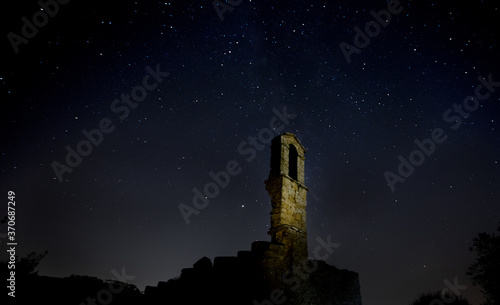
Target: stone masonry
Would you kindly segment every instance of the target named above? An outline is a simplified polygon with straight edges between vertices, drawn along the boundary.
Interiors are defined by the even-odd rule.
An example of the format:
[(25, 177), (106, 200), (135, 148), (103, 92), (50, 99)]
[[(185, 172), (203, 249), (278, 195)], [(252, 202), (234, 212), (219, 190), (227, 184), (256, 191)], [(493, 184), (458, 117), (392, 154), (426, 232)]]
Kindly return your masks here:
[(266, 188), (271, 198), (271, 227), (268, 233), (271, 237), (271, 243), (277, 245), (283, 246), (281, 261), (283, 262), (283, 267), (287, 270), (291, 270), (292, 266), (296, 265), (307, 259), (306, 199), (308, 189), (304, 184), (305, 179), (304, 168), (304, 155), (307, 151), (299, 141), (296, 136), (290, 133), (285, 133), (273, 139), (271, 146), (271, 167), (269, 177), (265, 182)]
[(305, 185), (304, 163), (306, 150), (294, 134), (285, 133), (274, 138), (271, 143), (271, 161), (270, 172), (265, 184), (271, 200), (271, 226), (268, 233), (271, 237), (271, 241), (256, 241), (252, 243), (250, 251), (239, 251), (237, 257), (215, 257), (213, 265), (207, 257), (201, 259), (191, 268), (182, 269), (180, 277), (166, 282), (160, 282), (157, 287), (147, 286), (145, 293), (145, 304), (195, 304), (216, 302), (220, 304), (272, 305), (276, 304), (291, 305), (362, 305), (359, 278), (356, 272), (338, 269), (321, 260), (308, 259), (306, 217), (307, 193), (309, 189)]

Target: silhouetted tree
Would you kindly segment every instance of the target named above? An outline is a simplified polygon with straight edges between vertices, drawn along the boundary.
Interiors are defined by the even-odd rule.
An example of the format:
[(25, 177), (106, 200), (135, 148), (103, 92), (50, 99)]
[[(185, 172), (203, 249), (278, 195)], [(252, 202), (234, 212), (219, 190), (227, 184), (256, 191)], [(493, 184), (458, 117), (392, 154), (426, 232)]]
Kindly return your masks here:
[[(45, 252), (40, 254), (33, 252), (29, 253), (27, 256), (17, 259), (16, 264), (16, 269), (15, 269), (17, 277), (23, 277), (30, 276), (39, 274), (37, 268), (40, 262), (45, 256), (49, 252), (45, 251)], [(8, 265), (7, 261), (0, 261), (0, 269), (1, 267), (3, 272), (8, 270), (7, 265)]]
[(47, 255), (48, 251), (44, 251), (46, 252), (40, 254), (33, 252), (30, 253), (25, 257), (20, 258), (16, 264), (17, 273), (23, 275), (35, 275), (39, 274), (37, 268), (41, 260)]
[[(29, 253), (26, 257), (19, 258), (19, 256), (16, 261), (16, 275), (21, 277), (34, 275), (38, 274), (37, 268), (41, 260), (46, 256), (48, 252), (46, 251), (40, 254), (33, 252)], [(8, 272), (8, 260), (6, 261), (0, 261), (0, 272), (3, 276), (3, 273)], [(0, 219), (0, 226), (6, 223), (8, 219), (6, 216)]]
[(448, 292), (443, 294), (439, 291), (423, 294), (409, 305), (421, 305), (438, 304), (442, 304), (436, 301), (440, 300), (442, 303), (452, 305), (471, 305), (469, 301), (463, 297), (452, 294)]
[[(488, 305), (500, 305), (500, 236), (496, 236), (493, 234), (479, 233), (477, 237), (473, 239), (473, 245), (469, 250), (476, 253), (476, 261), (468, 268), (467, 276), (472, 280), (473, 284), (481, 286), (484, 295)], [(500, 227), (498, 229), (500, 232)]]

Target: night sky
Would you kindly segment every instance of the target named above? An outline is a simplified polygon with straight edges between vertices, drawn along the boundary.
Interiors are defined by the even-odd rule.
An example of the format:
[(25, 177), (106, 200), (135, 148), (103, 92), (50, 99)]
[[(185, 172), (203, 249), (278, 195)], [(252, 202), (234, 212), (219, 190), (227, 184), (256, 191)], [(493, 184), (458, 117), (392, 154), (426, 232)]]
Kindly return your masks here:
[[(25, 31), (31, 38), (13, 44), (8, 34), (22, 35), (23, 17), (32, 21), (41, 6), (33, 0), (2, 11), (1, 103), (0, 189), (2, 198), (1, 217), (7, 212), (7, 190), (16, 192), (18, 254), (49, 251), (39, 267), (40, 274), (60, 277), (78, 274), (111, 279), (111, 270), (125, 268), (139, 289), (177, 276), (201, 257), (233, 256), (256, 240), (268, 240), (270, 200), (263, 184), (269, 173), (270, 144), (259, 141), (277, 112), (288, 112), (288, 125), (277, 119), (275, 129), (295, 133), (307, 149), (306, 160), (308, 240), (311, 255), (319, 237), (342, 244), (326, 262), (359, 273), (364, 305), (397, 305), (410, 303), (422, 293), (446, 289), (445, 280), (468, 286), (462, 293), (475, 305), (483, 299), (464, 274), (475, 257), (468, 250), (478, 232), (495, 232), (500, 220), (500, 84), (499, 53), (500, 15), (497, 1), (401, 1), (389, 23), (376, 27), (371, 11), (389, 10), (386, 1), (230, 1), (235, 6), (220, 16), (210, 1), (123, 1), (113, 5), (99, 1), (68, 1), (44, 21), (40, 16), (37, 33)], [(194, 187), (200, 190), (233, 159), (242, 170), (197, 214), (190, 215), (187, 225), (178, 205), (193, 206)], [(87, 154), (72, 170), (65, 159), (70, 150), (86, 139), (84, 133), (101, 127), (106, 130), (100, 139), (96, 134), (89, 154), (84, 141), (80, 150)], [(411, 155), (415, 164), (413, 172), (402, 166), (408, 177), (401, 177), (397, 166), (419, 148), (415, 142), (434, 137), (441, 142)], [(342, 50), (342, 45), (354, 46), (354, 36), (369, 23), (373, 34), (368, 45), (361, 36), (356, 42), (361, 48)], [(1, 260), (7, 257), (4, 246), (6, 226), (2, 225)], [(59, 182), (53, 162), (65, 166)], [(385, 178), (393, 178), (394, 192)], [(144, 79), (151, 90), (141, 90)], [(140, 102), (125, 98), (133, 93)], [(483, 100), (469, 98), (478, 92)]]

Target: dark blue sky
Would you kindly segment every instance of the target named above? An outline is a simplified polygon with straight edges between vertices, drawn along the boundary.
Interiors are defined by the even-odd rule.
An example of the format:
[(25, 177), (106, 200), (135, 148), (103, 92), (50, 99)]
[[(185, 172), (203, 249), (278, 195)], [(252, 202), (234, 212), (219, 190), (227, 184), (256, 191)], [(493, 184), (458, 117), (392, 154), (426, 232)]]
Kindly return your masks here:
[[(498, 38), (500, 34), (498, 4), (490, 1), (400, 1), (401, 11), (362, 48), (347, 61), (339, 44), (354, 44), (355, 30), (376, 19), (369, 12), (387, 9), (387, 1), (326, 2), (308, 1), (257, 2), (244, 0), (230, 12), (224, 13), (222, 22), (210, 1), (121, 1), (115, 5), (92, 1), (72, 1), (62, 6), (28, 42), (19, 44), (17, 54), (8, 39), (10, 32), (22, 35), (23, 16), (30, 20), (41, 7), (35, 0), (2, 12), (3, 39), (0, 78), (2, 96), (0, 194), (16, 191), (19, 253), (50, 251), (40, 265), (40, 274), (58, 276), (79, 274), (110, 278), (112, 269), (126, 268), (140, 289), (174, 277), (202, 257), (229, 256), (248, 249), (254, 240), (268, 240), (270, 201), (263, 184), (269, 172), (270, 151), (268, 143), (263, 150), (256, 149), (253, 160), (238, 152), (238, 146), (270, 125), (276, 109), (296, 115), (286, 126), (307, 147), (306, 172), (309, 251), (313, 251), (318, 236), (342, 244), (326, 262), (359, 273), (364, 305), (406, 305), (422, 293), (443, 289), (445, 279), (469, 286), (463, 293), (476, 305), (482, 299), (465, 274), (474, 257), (468, 250), (478, 232), (495, 232), (500, 218), (498, 185), (500, 180), (499, 136), (500, 90), (496, 89), (488, 98), (467, 104), (470, 109), (459, 127), (452, 129), (466, 97), (475, 95), (480, 76), (500, 82)], [(193, 188), (201, 189), (212, 179), (208, 173), (223, 171), (232, 159), (242, 168), (208, 205), (186, 223), (178, 208), (179, 204), (192, 205)], [(68, 146), (76, 150), (85, 130), (97, 129), (101, 121), (109, 118), (114, 130), (104, 134), (99, 145), (59, 182), (52, 166), (54, 161), (64, 164)], [(432, 154), (420, 162), (414, 153), (413, 161), (422, 163), (392, 192), (383, 173), (398, 175), (399, 156), (406, 158), (419, 147), (413, 141), (428, 139), (438, 127), (447, 141), (436, 144)], [(135, 106), (121, 102), (130, 111), (125, 119), (110, 106), (123, 95), (137, 94), (149, 67), (170, 73)], [(484, 84), (480, 94), (489, 92)]]

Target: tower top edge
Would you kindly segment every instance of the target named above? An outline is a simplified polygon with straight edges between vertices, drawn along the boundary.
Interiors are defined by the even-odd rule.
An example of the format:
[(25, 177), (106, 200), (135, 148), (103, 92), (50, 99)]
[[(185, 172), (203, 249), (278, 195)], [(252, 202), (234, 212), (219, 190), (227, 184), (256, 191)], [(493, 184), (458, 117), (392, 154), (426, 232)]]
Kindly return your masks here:
[(307, 152), (307, 148), (303, 145), (295, 134), (289, 132), (285, 132), (281, 135), (279, 135), (274, 138), (277, 139), (281, 139), (282, 137), (286, 137), (293, 138), (297, 144), (301, 147), (305, 154)]

